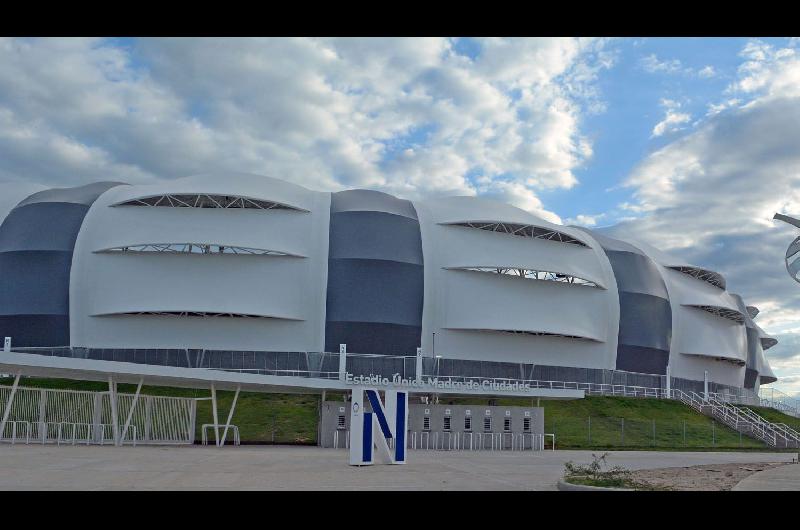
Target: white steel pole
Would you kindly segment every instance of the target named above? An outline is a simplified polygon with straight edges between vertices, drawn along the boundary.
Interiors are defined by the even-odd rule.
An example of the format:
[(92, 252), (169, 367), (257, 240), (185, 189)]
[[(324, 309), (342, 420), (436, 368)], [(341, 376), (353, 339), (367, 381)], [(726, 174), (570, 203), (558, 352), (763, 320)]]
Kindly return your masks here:
[(214, 423), (215, 435), (215, 445), (219, 446), (220, 437), (219, 436), (219, 429), (218, 414), (217, 403), (216, 390), (213, 382), (211, 385), (212, 409)]
[(346, 378), (346, 344), (339, 344), (339, 380), (343, 382)]
[(21, 372), (17, 372), (9, 396), (8, 401), (6, 404), (2, 419), (0, 422), (0, 438), (2, 438), (7, 421), (11, 411), (14, 399), (18, 386), (21, 375)]
[(416, 355), (416, 363), (415, 368), (416, 372), (416, 376), (415, 378), (418, 384), (422, 382), (422, 368), (423, 362), (422, 351), (422, 347), (417, 348)]
[(667, 365), (666, 370), (666, 389), (667, 399), (671, 398), (671, 369), (669, 365)]
[(39, 399), (39, 416), (38, 427), (39, 437), (42, 443), (45, 443), (46, 439), (45, 425), (46, 421), (46, 411), (48, 395), (46, 389), (41, 389)]
[(110, 404), (112, 420), (112, 428), (114, 440), (114, 445), (119, 445), (119, 430), (117, 414), (116, 389), (116, 385), (113, 380), (113, 379), (110, 375), (108, 379), (109, 387), (109, 392)]
[(135, 408), (137, 404), (143, 382), (143, 378), (140, 378), (134, 397), (133, 401), (126, 420), (120, 439), (120, 443), (124, 443), (124, 440), (133, 416)]
[(224, 446), (226, 439), (227, 434), (234, 412), (240, 391), (240, 385), (237, 385), (236, 391), (234, 397), (228, 416), (222, 438), (221, 442), (221, 446)]
[(704, 369), (704, 400), (708, 402), (708, 371)]

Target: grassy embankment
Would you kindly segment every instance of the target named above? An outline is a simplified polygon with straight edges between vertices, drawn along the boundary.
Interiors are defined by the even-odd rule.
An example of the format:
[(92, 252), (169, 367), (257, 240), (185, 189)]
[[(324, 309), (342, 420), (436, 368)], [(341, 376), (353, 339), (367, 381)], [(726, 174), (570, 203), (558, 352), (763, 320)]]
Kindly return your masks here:
[[(545, 413), (545, 433), (556, 433), (557, 449), (648, 449), (671, 450), (766, 450), (764, 444), (734, 431), (676, 401), (617, 397), (589, 397), (579, 400), (541, 400)], [(241, 392), (232, 422), (239, 427), (242, 442), (316, 444), (319, 395), (273, 394)], [(54, 379), (24, 378), (24, 386), (104, 391), (108, 389), (105, 383)], [(209, 391), (202, 390), (144, 386), (142, 392), (147, 394), (195, 397), (210, 397)], [(769, 409), (760, 409), (756, 411), (771, 421), (782, 422), (800, 430), (800, 420)], [(211, 401), (199, 401), (197, 419), (198, 441), (200, 425), (212, 422)], [(234, 392), (219, 391), (218, 396), (220, 421), (225, 422)], [(514, 398), (492, 400), (498, 405), (536, 405), (535, 400)], [(487, 404), (487, 399), (461, 398), (441, 401), (456, 404)], [(118, 391), (133, 393), (134, 385), (119, 384)], [(341, 395), (329, 394), (327, 399), (342, 400)], [(0, 379), (0, 384), (11, 384), (10, 379)]]

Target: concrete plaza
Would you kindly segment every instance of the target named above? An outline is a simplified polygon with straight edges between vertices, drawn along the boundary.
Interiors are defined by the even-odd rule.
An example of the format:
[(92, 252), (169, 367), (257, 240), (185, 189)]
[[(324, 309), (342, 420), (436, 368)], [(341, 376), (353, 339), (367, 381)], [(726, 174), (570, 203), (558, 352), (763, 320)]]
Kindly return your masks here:
[(782, 466), (752, 474), (741, 481), (733, 489), (733, 491), (800, 491), (800, 465), (791, 465), (787, 466)]
[[(410, 451), (408, 464), (401, 466), (378, 465), (362, 468), (350, 467), (346, 450), (280, 446), (202, 447), (120, 447), (98, 446), (12, 445), (2, 444), (0, 448), (0, 490), (371, 490), (555, 490), (567, 461), (586, 464), (603, 451), (474, 452)], [(630, 470), (730, 463), (791, 462), (794, 453), (685, 452), (618, 451), (608, 453), (608, 465), (623, 465)]]

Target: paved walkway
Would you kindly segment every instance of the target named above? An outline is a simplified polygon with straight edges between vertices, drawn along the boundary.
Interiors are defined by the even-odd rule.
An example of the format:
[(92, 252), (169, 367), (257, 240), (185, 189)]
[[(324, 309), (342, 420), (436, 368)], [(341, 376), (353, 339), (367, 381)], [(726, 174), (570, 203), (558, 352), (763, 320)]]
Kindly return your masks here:
[(771, 469), (755, 473), (747, 477), (733, 487), (733, 491), (800, 491), (800, 465), (786, 465)]
[[(591, 451), (496, 452), (466, 452), (410, 451), (408, 464), (401, 466), (376, 465), (371, 467), (357, 468), (349, 466), (347, 451), (312, 447), (263, 446), (223, 447), (138, 447), (23, 445), (1, 444), (0, 449), (0, 490), (91, 490), (146, 489), (169, 490), (185, 489), (330, 490), (555, 490), (567, 461), (591, 463)], [(609, 453), (608, 465), (622, 465), (630, 469), (640, 469), (730, 463), (769, 462), (788, 462), (796, 455), (786, 453), (678, 452), (621, 451)]]

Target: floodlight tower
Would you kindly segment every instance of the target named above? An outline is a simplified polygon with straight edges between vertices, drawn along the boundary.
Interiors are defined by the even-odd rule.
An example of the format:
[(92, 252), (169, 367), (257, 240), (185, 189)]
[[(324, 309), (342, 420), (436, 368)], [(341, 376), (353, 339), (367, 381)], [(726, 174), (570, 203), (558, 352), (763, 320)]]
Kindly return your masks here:
[[(800, 278), (798, 273), (800, 273), (800, 235), (794, 239), (787, 249), (785, 257), (785, 262), (788, 273), (794, 280), (800, 283)], [(800, 229), (800, 219), (793, 218), (782, 214), (776, 213), (773, 218), (779, 220), (783, 221)]]

